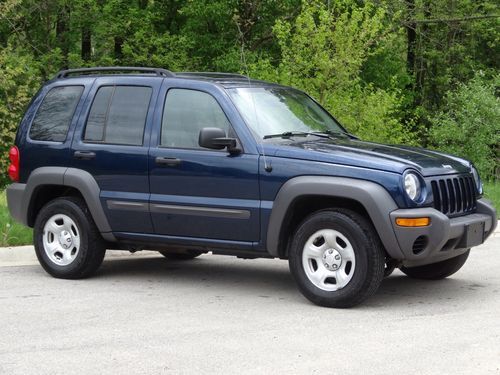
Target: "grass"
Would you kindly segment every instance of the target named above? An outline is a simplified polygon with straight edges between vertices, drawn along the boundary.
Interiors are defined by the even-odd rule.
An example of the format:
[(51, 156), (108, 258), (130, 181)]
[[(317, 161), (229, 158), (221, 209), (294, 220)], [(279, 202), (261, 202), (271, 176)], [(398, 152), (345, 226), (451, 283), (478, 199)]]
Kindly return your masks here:
[(8, 210), (5, 191), (0, 192), (0, 246), (15, 246), (32, 244), (32, 229), (24, 226), (14, 221), (11, 217)]
[(488, 199), (492, 201), (496, 208), (498, 214), (499, 212), (500, 214), (500, 181), (496, 182), (488, 182), (484, 183), (484, 196)]
[[(7, 206), (5, 190), (4, 192), (0, 192), (0, 246), (15, 246), (32, 244), (32, 229), (24, 226), (14, 221), (10, 216)], [(493, 202), (498, 212), (500, 212), (500, 182), (486, 182), (484, 185), (484, 196)]]

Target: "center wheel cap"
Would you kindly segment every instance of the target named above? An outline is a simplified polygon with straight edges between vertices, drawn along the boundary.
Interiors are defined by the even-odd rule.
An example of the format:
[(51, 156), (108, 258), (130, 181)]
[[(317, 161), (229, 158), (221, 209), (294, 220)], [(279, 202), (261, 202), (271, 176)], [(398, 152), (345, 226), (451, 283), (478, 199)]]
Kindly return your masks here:
[(66, 231), (63, 231), (59, 236), (59, 242), (61, 246), (65, 249), (67, 249), (71, 247), (72, 243), (72, 237), (70, 233)]
[(335, 271), (339, 269), (342, 264), (342, 257), (340, 253), (336, 250), (334, 249), (328, 249), (324, 252), (323, 257), (323, 263), (326, 268), (330, 270)]

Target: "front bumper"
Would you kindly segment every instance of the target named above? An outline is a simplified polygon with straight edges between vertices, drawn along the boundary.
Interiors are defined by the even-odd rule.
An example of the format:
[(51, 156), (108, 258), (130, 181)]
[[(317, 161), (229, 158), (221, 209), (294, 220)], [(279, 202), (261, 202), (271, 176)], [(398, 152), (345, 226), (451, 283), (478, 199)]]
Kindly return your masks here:
[[(415, 266), (433, 263), (457, 256), (465, 252), (470, 248), (484, 242), (495, 229), (497, 225), (496, 211), (490, 202), (481, 198), (477, 203), (477, 209), (475, 213), (455, 218), (450, 218), (434, 208), (399, 209), (390, 213), (391, 221), (399, 246), (404, 256), (403, 265), (408, 266)], [(430, 225), (423, 227), (401, 227), (396, 224), (396, 218), (416, 218), (419, 217), (427, 217), (431, 219)]]

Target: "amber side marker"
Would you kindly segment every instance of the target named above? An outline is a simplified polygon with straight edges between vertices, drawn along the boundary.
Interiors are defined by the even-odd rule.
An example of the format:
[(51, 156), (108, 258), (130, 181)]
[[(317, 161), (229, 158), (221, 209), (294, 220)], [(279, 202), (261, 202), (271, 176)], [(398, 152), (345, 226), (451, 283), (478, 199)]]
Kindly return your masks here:
[(396, 218), (396, 223), (398, 226), (407, 227), (419, 227), (428, 226), (431, 222), (430, 218), (426, 217), (423, 217), (419, 218)]

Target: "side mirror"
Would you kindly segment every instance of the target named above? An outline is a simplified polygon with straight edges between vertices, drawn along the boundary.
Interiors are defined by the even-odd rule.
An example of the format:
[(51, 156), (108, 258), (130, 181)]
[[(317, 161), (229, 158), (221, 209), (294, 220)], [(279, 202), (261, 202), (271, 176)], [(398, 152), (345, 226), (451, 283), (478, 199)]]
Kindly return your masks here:
[(227, 148), (228, 152), (233, 153), (239, 153), (241, 150), (237, 146), (237, 142), (235, 138), (230, 138), (226, 137), (225, 131), (219, 128), (211, 127), (207, 127), (201, 129), (199, 133), (199, 140), (198, 142), (201, 147), (212, 149), (221, 150)]

